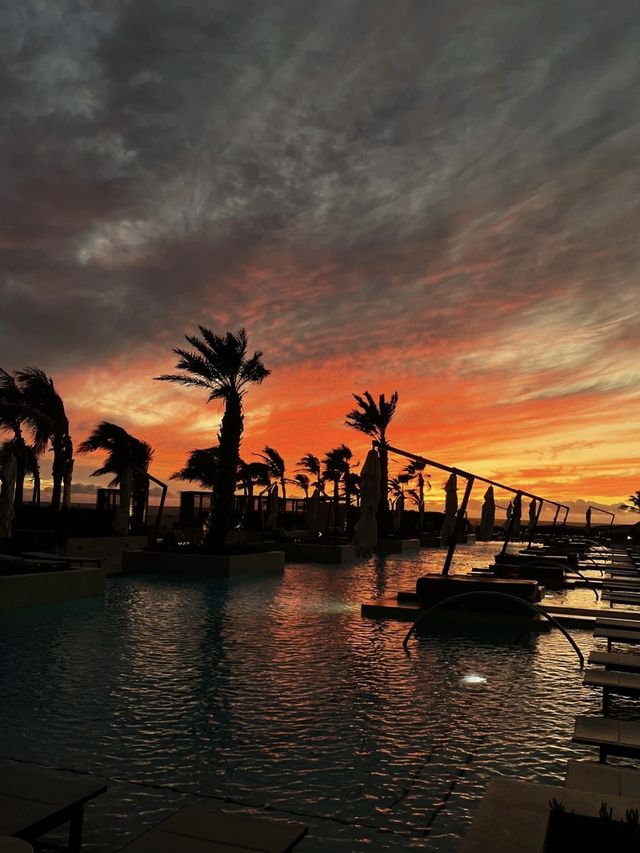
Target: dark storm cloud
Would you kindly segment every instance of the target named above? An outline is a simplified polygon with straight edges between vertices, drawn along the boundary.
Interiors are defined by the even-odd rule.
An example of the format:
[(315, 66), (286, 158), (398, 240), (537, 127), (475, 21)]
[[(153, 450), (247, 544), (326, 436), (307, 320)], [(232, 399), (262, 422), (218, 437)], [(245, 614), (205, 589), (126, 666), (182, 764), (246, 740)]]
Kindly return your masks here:
[[(487, 316), (497, 340), (496, 362), (521, 365), (521, 340), (558, 333), (558, 302), (567, 327), (603, 328), (598, 341), (627, 351), (635, 337), (638, 316), (631, 298), (637, 277), (640, 180), (633, 165), (640, 139), (639, 63), (640, 8), (629, 0), (607, 7), (598, 0), (549, 0), (543, 3), (510, 2), (330, 0), (321, 4), (297, 0), (77, 2), (7, 3), (3, 11), (1, 190), (0, 364), (10, 367), (40, 361), (48, 369), (82, 364), (156, 341), (173, 345), (199, 321), (224, 329), (247, 323), (254, 342), (270, 352), (270, 364), (356, 352), (400, 336), (406, 348), (445, 337), (470, 372), (473, 341), (487, 341)], [(565, 353), (567, 369), (584, 354), (578, 342)]]

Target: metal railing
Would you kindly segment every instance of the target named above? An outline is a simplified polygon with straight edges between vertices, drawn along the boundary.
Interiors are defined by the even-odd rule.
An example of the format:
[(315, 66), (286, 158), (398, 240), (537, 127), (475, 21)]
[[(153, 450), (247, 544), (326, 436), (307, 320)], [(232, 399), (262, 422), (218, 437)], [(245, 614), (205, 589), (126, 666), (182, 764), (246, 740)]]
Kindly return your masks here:
[(491, 596), (511, 600), (528, 608), (539, 615), (543, 616), (558, 628), (574, 649), (580, 661), (580, 668), (584, 669), (584, 656), (577, 644), (566, 629), (553, 617), (537, 605), (508, 593), (482, 590), (476, 590), (462, 593), (443, 599), (422, 612), (407, 633), (403, 641), (403, 648), (407, 648), (409, 639), (426, 617), (443, 605), (471, 597), (484, 596)]

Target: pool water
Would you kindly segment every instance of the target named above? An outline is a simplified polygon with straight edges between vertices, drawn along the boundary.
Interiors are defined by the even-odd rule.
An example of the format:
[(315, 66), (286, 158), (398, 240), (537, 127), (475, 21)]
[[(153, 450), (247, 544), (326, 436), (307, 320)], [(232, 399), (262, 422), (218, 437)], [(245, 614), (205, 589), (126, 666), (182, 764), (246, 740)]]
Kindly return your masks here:
[[(109, 791), (89, 808), (85, 828), (85, 850), (112, 853), (145, 828), (187, 802), (303, 821), (311, 830), (297, 851), (456, 851), (489, 779), (494, 773), (543, 782), (561, 781), (568, 757), (587, 757), (590, 751), (570, 744), (576, 713), (600, 713), (601, 693), (584, 689), (575, 653), (559, 631), (531, 632), (516, 624), (502, 628), (459, 623), (412, 640), (407, 655), (401, 644), (409, 625), (361, 618), (361, 601), (413, 587), (419, 574), (441, 567), (444, 552), (423, 549), (419, 554), (380, 558), (342, 566), (289, 565), (282, 577), (236, 582), (144, 576), (110, 578), (105, 600), (32, 609), (4, 617), (0, 626), (0, 761), (19, 761), (88, 773), (108, 779)], [(490, 563), (496, 544), (460, 547), (454, 570)], [(595, 642), (588, 631), (571, 631), (586, 655)]]

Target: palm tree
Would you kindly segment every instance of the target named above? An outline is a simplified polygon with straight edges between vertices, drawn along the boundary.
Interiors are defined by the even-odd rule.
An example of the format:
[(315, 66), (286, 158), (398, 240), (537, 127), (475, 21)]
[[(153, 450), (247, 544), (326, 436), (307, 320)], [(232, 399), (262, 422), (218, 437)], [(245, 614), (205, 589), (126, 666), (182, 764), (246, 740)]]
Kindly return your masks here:
[(170, 479), (179, 479), (200, 485), (204, 489), (213, 491), (215, 489), (219, 459), (219, 447), (213, 447), (193, 450), (189, 453), (185, 466), (171, 475)]
[(333, 504), (333, 510), (334, 526), (338, 526), (339, 506), (339, 484), (343, 477), (349, 473), (349, 462), (352, 457), (352, 452), (346, 445), (342, 444), (327, 453), (322, 462), (324, 469), (323, 475), (328, 480), (332, 481), (334, 485)]
[(378, 518), (382, 528), (388, 523), (388, 497), (387, 493), (389, 473), (388, 454), (386, 447), (386, 431), (396, 411), (399, 394), (395, 391), (387, 402), (384, 393), (380, 395), (377, 405), (369, 392), (365, 391), (362, 396), (352, 394), (359, 408), (353, 410), (346, 415), (346, 425), (366, 434), (372, 437), (380, 443), (379, 451), (381, 471), (381, 493), (378, 511)]
[(620, 505), (619, 509), (627, 511), (636, 512), (636, 513), (640, 512), (640, 491), (636, 491), (633, 495), (629, 496), (629, 497), (626, 503)]
[(232, 524), (234, 497), (244, 419), (242, 400), (251, 384), (259, 384), (271, 373), (262, 363), (262, 353), (258, 351), (247, 358), (247, 336), (244, 327), (235, 334), (229, 332), (223, 337), (200, 325), (201, 337), (185, 335), (195, 352), (177, 348), (172, 351), (179, 357), (176, 368), (184, 373), (161, 375), (156, 379), (204, 389), (208, 392), (208, 401), (223, 400), (224, 411), (218, 435), (219, 460), (214, 472), (214, 493), (212, 521), (207, 537), (207, 544), (216, 548), (222, 547)]
[(270, 475), (268, 467), (265, 463), (254, 461), (246, 463), (241, 458), (238, 473), (238, 479), (242, 486), (244, 492), (245, 498), (244, 521), (247, 522), (249, 513), (253, 511), (253, 497), (254, 485), (266, 489), (270, 484)]
[(305, 493), (305, 498), (309, 499), (310, 478), (306, 474), (302, 473), (296, 473), (291, 482), (299, 487)]
[[(78, 448), (80, 454), (101, 451), (107, 452), (107, 456), (102, 466), (92, 472), (91, 476), (113, 475), (109, 487), (118, 487), (120, 491), (119, 508), (115, 522), (116, 532), (122, 535), (128, 534), (132, 502), (135, 516), (142, 516), (146, 505), (148, 492), (148, 480), (147, 473), (154, 451), (148, 443), (133, 436), (120, 426), (103, 420)], [(141, 493), (145, 495), (143, 501), (138, 497)]]
[(343, 480), (345, 495), (348, 505), (350, 502), (351, 496), (355, 497), (357, 506), (360, 506), (360, 477), (356, 472), (349, 471), (344, 475)]
[(309, 475), (310, 478), (316, 478), (311, 484), (320, 491), (323, 491), (322, 472), (322, 463), (318, 456), (311, 453), (307, 453), (297, 462), (297, 470)]
[(428, 490), (431, 490), (430, 476), (423, 473), (426, 466), (426, 462), (418, 460), (413, 460), (406, 465), (403, 473), (408, 476), (409, 480), (417, 478), (418, 484), (417, 490), (410, 490), (409, 494), (416, 505), (418, 510), (418, 532), (422, 532), (424, 520), (425, 502), (424, 494), (426, 485)]
[(280, 485), (282, 489), (282, 494), (283, 502), (286, 502), (286, 486), (287, 480), (285, 474), (285, 462), (282, 456), (273, 448), (269, 446), (265, 446), (263, 452), (256, 454), (267, 468), (271, 479), (277, 481)]
[(16, 460), (17, 467), (14, 504), (15, 510), (23, 504), (23, 495), (26, 467), (27, 445), (22, 434), (21, 425), (22, 421), (21, 410), (23, 403), (22, 396), (16, 383), (15, 378), (0, 368), (0, 431), (8, 432), (14, 434), (11, 443), (11, 451)]
[(73, 467), (73, 446), (69, 430), (69, 424), (62, 399), (56, 390), (52, 379), (37, 367), (29, 367), (15, 373), (17, 384), (22, 400), (21, 410), (23, 421), (30, 429), (32, 433), (34, 450), (39, 456), (49, 444), (53, 451), (52, 477), (53, 481), (51, 504), (52, 509), (59, 510), (61, 504), (66, 507), (70, 502), (70, 492)]

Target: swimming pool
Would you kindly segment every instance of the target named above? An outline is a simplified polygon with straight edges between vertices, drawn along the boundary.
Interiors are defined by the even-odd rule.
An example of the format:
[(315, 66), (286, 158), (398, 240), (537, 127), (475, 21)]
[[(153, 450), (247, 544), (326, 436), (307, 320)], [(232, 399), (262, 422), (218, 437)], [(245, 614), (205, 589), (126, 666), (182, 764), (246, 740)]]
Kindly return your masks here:
[[(4, 618), (0, 627), (0, 760), (16, 760), (92, 773), (109, 779), (110, 791), (89, 809), (85, 831), (86, 850), (108, 853), (185, 802), (200, 802), (213, 808), (253, 808), (265, 815), (302, 820), (311, 832), (297, 849), (311, 851), (408, 850), (455, 851), (490, 776), (497, 773), (542, 782), (562, 780), (567, 758), (590, 753), (570, 743), (576, 713), (599, 713), (601, 696), (583, 688), (576, 656), (559, 632), (530, 633), (517, 626), (491, 630), (460, 625), (411, 641), (409, 656), (400, 645), (408, 624), (362, 619), (360, 601), (413, 586), (417, 575), (442, 564), (443, 553), (424, 549), (418, 554), (381, 558), (346, 566), (289, 565), (282, 577), (235, 583), (147, 576), (116, 577), (109, 580), (105, 603), (77, 603), (23, 611)], [(461, 547), (454, 569), (489, 563), (496, 544)], [(585, 653), (594, 643), (588, 631), (572, 631)]]

